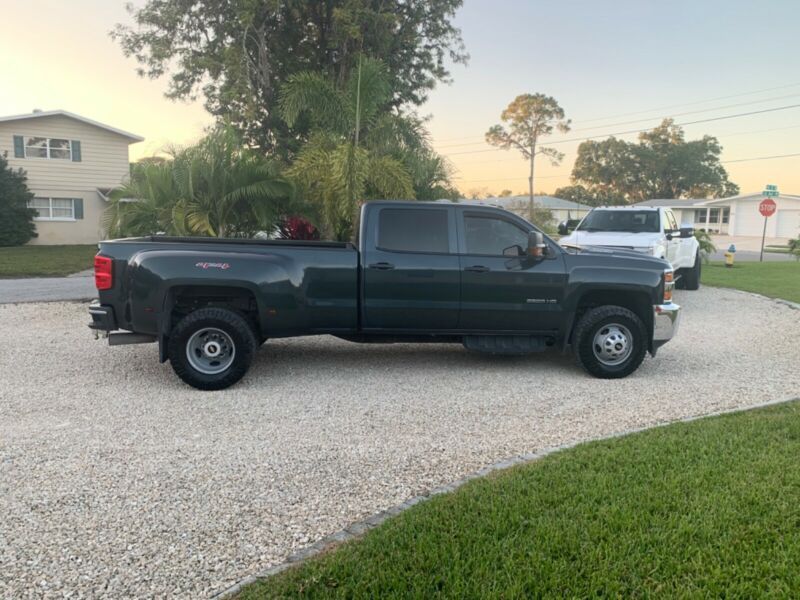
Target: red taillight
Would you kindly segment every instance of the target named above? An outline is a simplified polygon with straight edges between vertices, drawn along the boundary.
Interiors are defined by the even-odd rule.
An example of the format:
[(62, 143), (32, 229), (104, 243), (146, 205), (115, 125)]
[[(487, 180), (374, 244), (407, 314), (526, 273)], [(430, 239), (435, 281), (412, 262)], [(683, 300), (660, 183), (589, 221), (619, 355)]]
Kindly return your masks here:
[(107, 257), (98, 255), (94, 260), (95, 283), (97, 290), (106, 290), (111, 289), (113, 285), (112, 264), (112, 259)]

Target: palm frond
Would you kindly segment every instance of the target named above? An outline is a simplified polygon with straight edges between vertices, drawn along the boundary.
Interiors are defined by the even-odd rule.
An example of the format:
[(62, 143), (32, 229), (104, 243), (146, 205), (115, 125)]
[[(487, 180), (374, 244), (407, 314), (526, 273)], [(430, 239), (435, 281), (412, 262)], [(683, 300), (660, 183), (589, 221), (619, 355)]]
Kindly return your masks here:
[(391, 99), (391, 87), (386, 69), (381, 61), (367, 57), (361, 57), (360, 67), (356, 67), (352, 72), (347, 84), (347, 93), (352, 109), (358, 104), (360, 109), (360, 120), (362, 128), (372, 124), (379, 112)]
[(347, 98), (334, 86), (332, 82), (321, 74), (309, 72), (301, 72), (290, 76), (282, 88), (279, 98), (279, 109), (284, 119), (290, 126), (294, 125), (301, 113), (307, 112), (312, 120), (317, 126), (341, 132), (347, 131), (351, 125), (352, 111)]

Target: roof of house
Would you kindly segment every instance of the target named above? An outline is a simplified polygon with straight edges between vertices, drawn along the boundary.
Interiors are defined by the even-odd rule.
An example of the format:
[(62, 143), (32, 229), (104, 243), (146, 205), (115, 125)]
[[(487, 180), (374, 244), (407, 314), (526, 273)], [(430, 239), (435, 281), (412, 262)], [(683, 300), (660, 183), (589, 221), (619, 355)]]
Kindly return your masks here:
[[(665, 207), (676, 208), (689, 208), (729, 202), (737, 200), (763, 197), (762, 193), (756, 193), (742, 194), (730, 197), (713, 199), (656, 199), (648, 200), (634, 204), (634, 206)], [(780, 194), (780, 197), (795, 200), (800, 199), (800, 196), (788, 194)]]
[(144, 140), (143, 137), (93, 120), (64, 110), (53, 110), (51, 111), (36, 111), (25, 114), (0, 117), (0, 122), (4, 122), (30, 119), (54, 116), (64, 116), (112, 132), (129, 139), (133, 142), (139, 142)]
[(653, 199), (633, 204), (633, 206), (663, 207), (674, 208), (685, 207), (690, 207), (707, 202), (707, 199)]
[[(589, 211), (593, 207), (557, 197), (544, 195), (534, 196), (535, 203), (539, 206), (557, 210), (582, 210)], [(459, 203), (465, 203), (498, 205), (506, 208), (519, 206), (523, 207), (527, 207), (529, 199), (527, 195), (518, 196), (498, 197), (480, 199), (460, 199)]]

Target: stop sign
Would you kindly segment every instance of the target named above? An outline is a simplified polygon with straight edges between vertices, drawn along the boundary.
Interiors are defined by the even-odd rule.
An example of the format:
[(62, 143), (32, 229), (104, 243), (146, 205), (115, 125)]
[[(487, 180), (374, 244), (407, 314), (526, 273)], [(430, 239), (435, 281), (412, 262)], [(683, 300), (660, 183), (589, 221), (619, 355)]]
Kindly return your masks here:
[(776, 209), (776, 205), (775, 201), (769, 198), (765, 198), (759, 205), (759, 211), (762, 216), (766, 217), (770, 217), (775, 213)]

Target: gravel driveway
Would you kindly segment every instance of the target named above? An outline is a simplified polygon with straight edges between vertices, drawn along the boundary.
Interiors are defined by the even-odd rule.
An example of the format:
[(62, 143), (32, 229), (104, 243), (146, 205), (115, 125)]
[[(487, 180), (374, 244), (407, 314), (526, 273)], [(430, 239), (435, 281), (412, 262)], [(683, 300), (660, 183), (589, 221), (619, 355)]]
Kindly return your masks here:
[(106, 597), (203, 597), (358, 519), (499, 460), (538, 449), (683, 417), (798, 395), (800, 384), (797, 354), (800, 312), (744, 293), (706, 288), (676, 296), (685, 309), (680, 334), (627, 380), (594, 380), (573, 366), (571, 358), (554, 353), (524, 358), (496, 358), (468, 353), (459, 346), (425, 345), (368, 346), (351, 344), (327, 337), (267, 342), (246, 380), (230, 390), (203, 394), (181, 384), (168, 365), (158, 365), (155, 345), (109, 348), (89, 335), (84, 305), (63, 303), (0, 306), (0, 509), (0, 597)]

